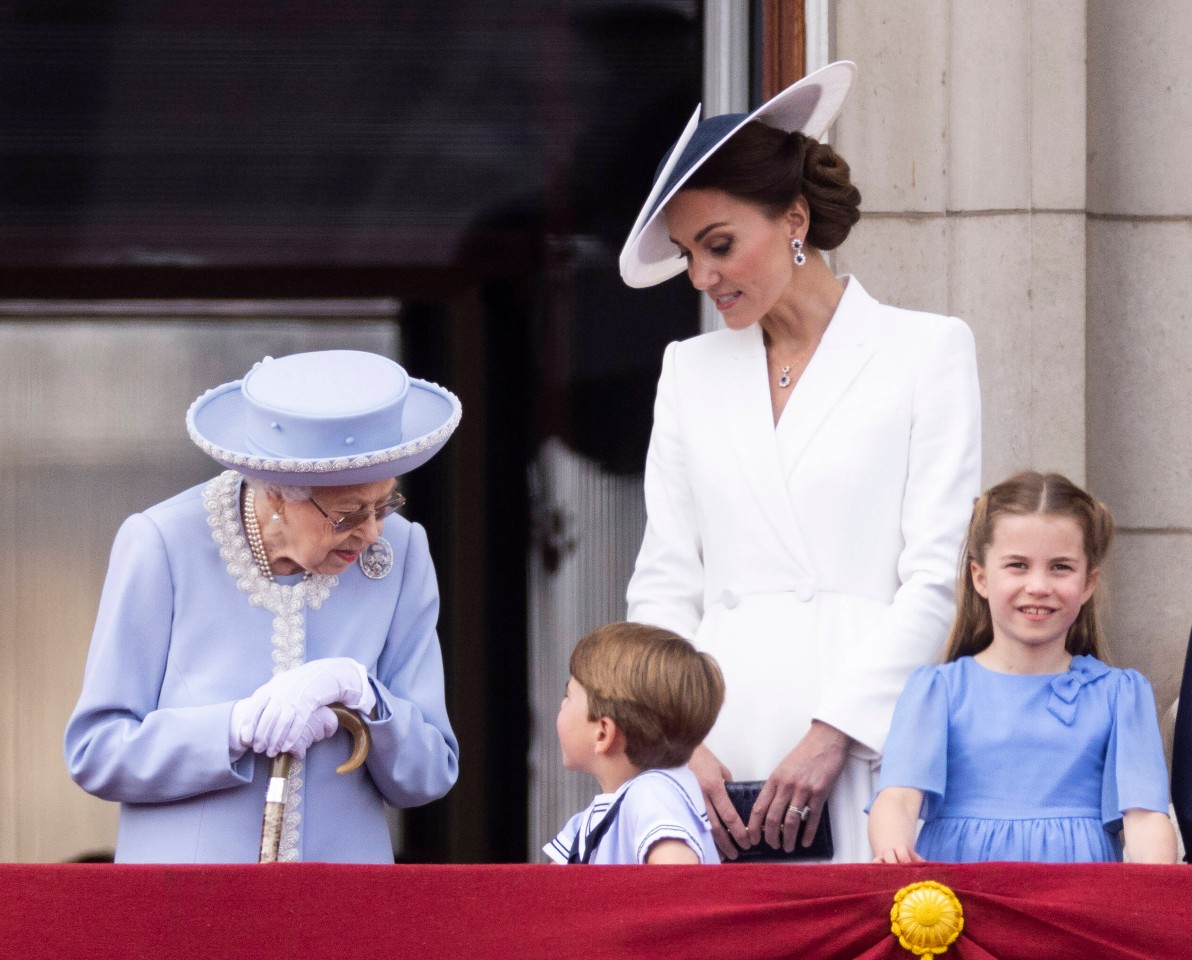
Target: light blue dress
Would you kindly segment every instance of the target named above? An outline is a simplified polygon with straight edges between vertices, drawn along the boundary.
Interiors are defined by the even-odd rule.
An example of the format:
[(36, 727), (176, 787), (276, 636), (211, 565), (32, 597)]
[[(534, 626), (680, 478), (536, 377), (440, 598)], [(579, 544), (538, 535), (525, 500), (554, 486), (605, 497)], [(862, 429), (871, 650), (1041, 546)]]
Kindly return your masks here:
[(878, 787), (911, 787), (924, 791), (923, 826), (915, 849), (927, 860), (951, 862), (1012, 861), (1057, 862), (1121, 861), (1122, 813), (1133, 808), (1163, 812), (1168, 810), (1166, 769), (1151, 686), (1137, 671), (1112, 668), (1090, 656), (1075, 656), (1066, 674), (1016, 675), (990, 671), (968, 656), (943, 665), (918, 668), (911, 676), (895, 710)]
[[(424, 529), (397, 515), (386, 518), (383, 532), (395, 552), (392, 571), (382, 579), (369, 580), (355, 564), (338, 577), (286, 578), (273, 585), (256, 574), (239, 521), (240, 477), (230, 472), (127, 519), (116, 536), (95, 626), (81, 695), (65, 733), (65, 756), (71, 776), (85, 791), (122, 804), (116, 854), (118, 861), (191, 863), (256, 862), (270, 761), (250, 753), (233, 758), (228, 733), (232, 705), (270, 678), (276, 666), (327, 657), (353, 657), (365, 666), (377, 698), (376, 718), (368, 721), (373, 746), (363, 769), (341, 776), (333, 768), (346, 759), (352, 746), (344, 730), (311, 748), (292, 782), (281, 859), (392, 863), (392, 848), (383, 806), (412, 807), (444, 795), (458, 776), (458, 747), (446, 713), (442, 662), (436, 628), (440, 600)], [(270, 610), (266, 589), (294, 605), (281, 616)]]

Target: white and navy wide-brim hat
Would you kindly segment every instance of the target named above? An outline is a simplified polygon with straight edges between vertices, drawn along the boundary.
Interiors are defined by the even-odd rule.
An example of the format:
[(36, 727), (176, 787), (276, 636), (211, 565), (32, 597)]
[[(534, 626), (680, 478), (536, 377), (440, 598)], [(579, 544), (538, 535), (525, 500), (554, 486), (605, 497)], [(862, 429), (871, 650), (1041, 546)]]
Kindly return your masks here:
[(259, 362), (241, 379), (209, 390), (193, 402), (186, 416), (190, 438), (215, 461), (248, 476), (285, 485), (334, 486), (368, 483), (408, 473), (434, 456), (455, 430), (461, 416), (461, 404), (451, 392), (437, 385), (409, 377), (405, 370), (389, 358), (366, 352), (339, 350), (296, 354)]
[(620, 255), (621, 276), (627, 285), (640, 288), (655, 285), (682, 272), (687, 266), (679, 250), (669, 238), (661, 211), (704, 161), (746, 124), (755, 120), (788, 132), (798, 131), (820, 140), (838, 114), (856, 75), (856, 65), (849, 61), (838, 61), (816, 71), (787, 88), (750, 114), (726, 114), (699, 121), (700, 107), (696, 109), (682, 134), (664, 158), (656, 174), (653, 187), (632, 229)]

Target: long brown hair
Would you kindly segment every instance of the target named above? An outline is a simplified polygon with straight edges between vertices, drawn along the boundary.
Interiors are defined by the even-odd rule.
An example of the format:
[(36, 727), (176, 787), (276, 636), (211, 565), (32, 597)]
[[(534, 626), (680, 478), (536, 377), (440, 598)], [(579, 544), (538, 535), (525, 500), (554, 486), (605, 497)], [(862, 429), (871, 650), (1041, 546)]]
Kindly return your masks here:
[[(1114, 523), (1108, 508), (1061, 474), (1026, 471), (1018, 474), (989, 489), (976, 500), (958, 570), (956, 596), (957, 612), (947, 642), (945, 660), (950, 661), (985, 650), (993, 640), (993, 627), (988, 600), (976, 592), (970, 568), (973, 562), (983, 567), (999, 518), (1009, 515), (1032, 515), (1070, 518), (1080, 527), (1089, 574), (1101, 567), (1113, 537)], [(1065, 648), (1070, 655), (1087, 654), (1106, 661), (1105, 645), (1097, 615), (1095, 592), (1083, 605), (1067, 634)]]

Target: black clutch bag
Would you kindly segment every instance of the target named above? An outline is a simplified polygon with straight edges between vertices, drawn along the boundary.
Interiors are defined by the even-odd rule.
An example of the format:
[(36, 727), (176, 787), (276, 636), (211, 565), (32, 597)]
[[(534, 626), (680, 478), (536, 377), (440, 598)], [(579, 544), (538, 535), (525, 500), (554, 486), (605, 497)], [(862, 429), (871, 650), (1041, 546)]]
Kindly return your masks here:
[[(769, 846), (764, 838), (748, 850), (739, 850), (737, 860), (724, 862), (751, 863), (796, 860), (828, 860), (834, 855), (828, 807), (825, 803), (813, 843), (807, 847), (802, 846), (802, 834), (805, 824), (801, 824), (793, 851), (788, 853), (783, 849)], [(737, 813), (744, 823), (748, 823), (752, 809), (766, 781), (731, 781), (725, 783), (726, 791)]]

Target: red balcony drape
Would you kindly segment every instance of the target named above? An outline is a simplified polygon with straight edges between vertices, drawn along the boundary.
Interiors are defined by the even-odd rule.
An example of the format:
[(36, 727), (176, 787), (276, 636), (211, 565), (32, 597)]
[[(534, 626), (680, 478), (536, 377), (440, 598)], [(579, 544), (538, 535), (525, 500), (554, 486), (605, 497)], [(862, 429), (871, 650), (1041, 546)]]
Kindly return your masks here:
[(906, 884), (932, 879), (953, 889), (964, 910), (964, 930), (945, 956), (969, 960), (1024, 958), (1121, 960), (1192, 957), (1192, 871), (1185, 866), (984, 864), (905, 866), (558, 867), (539, 865), (431, 866), (389, 867), (299, 864), (262, 866), (0, 865), (0, 956), (32, 960), (160, 958), (390, 958), (606, 958), (743, 960), (911, 958), (890, 933), (890, 911), (895, 893)]

